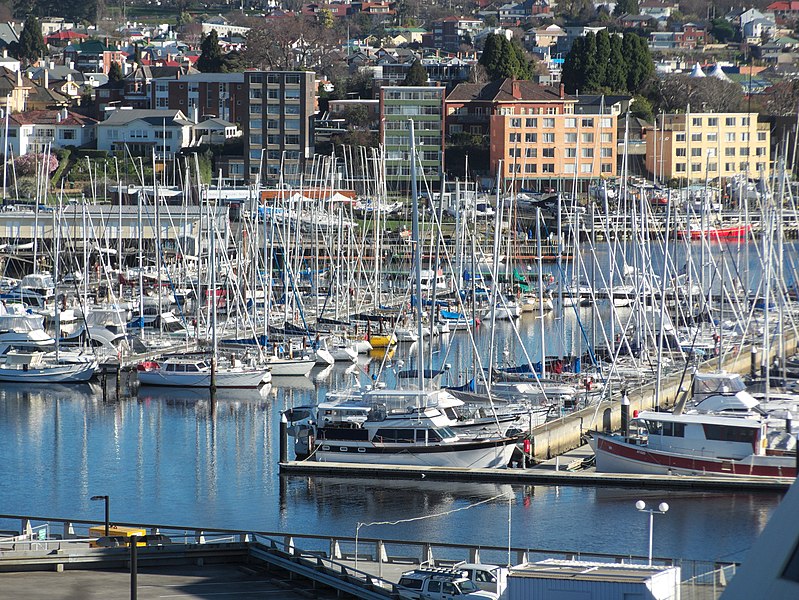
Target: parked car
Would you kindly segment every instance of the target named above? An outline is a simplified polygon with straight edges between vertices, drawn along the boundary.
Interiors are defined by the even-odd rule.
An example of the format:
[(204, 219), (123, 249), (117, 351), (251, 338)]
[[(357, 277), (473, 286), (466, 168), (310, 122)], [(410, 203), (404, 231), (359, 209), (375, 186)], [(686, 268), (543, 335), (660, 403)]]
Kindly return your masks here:
[(508, 568), (490, 564), (470, 563), (462, 562), (454, 565), (453, 568), (462, 572), (464, 576), (473, 582), (479, 589), (495, 593), (501, 598), (504, 598), (507, 582)]
[(403, 573), (399, 582), (395, 587), (395, 591), (401, 599), (410, 600), (498, 600), (498, 595), (492, 592), (481, 590), (459, 570), (455, 569), (429, 568), (421, 568)]

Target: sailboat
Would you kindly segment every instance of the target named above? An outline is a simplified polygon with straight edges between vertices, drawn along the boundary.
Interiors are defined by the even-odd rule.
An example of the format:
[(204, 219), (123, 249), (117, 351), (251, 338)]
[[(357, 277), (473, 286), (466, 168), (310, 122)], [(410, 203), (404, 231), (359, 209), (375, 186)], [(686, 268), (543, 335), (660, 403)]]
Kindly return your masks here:
[[(296, 414), (290, 410), (284, 414), (291, 424), (290, 432), (295, 436), (295, 452), (300, 459), (312, 458), (318, 461), (332, 460), (349, 463), (476, 468), (503, 468), (507, 466), (519, 437), (515, 435), (474, 436), (456, 434), (449, 426), (452, 420), (438, 404), (439, 397), (450, 395), (446, 390), (432, 390), (425, 385), (424, 352), (418, 351), (418, 389), (389, 390), (378, 388), (359, 394), (348, 394), (342, 399), (333, 397), (308, 410)], [(421, 298), (421, 256), (419, 244), (419, 216), (413, 120), (409, 120), (411, 157), (411, 182), (413, 225), (415, 289), (416, 297)], [(422, 340), (421, 302), (416, 302), (418, 339)]]

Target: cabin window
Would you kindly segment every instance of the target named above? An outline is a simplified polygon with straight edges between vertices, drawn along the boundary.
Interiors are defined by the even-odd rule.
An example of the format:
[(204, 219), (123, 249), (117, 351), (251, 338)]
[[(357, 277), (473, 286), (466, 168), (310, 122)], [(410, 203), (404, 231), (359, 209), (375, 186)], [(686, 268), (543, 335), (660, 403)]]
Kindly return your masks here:
[(416, 441), (422, 443), (426, 442), (425, 441), (425, 430), (419, 429), (420, 430), (416, 430)]
[(421, 590), (423, 585), (423, 580), (419, 579), (405, 578), (400, 578), (399, 585), (405, 588), (412, 589)]
[(650, 435), (662, 435), (663, 427), (663, 423), (658, 421), (647, 421), (646, 424), (648, 431)]
[(415, 439), (414, 429), (394, 429), (384, 428), (377, 431), (375, 437), (382, 442), (407, 443), (413, 443)]
[(740, 427), (710, 424), (703, 424), (706, 439), (711, 440), (748, 443), (755, 444), (757, 437), (758, 429), (746, 427)]
[(677, 437), (684, 437), (685, 423), (678, 423), (664, 422), (663, 424), (662, 435), (666, 436)]
[(168, 364), (166, 367), (166, 371), (168, 372), (172, 372), (176, 371), (176, 365), (172, 364)]
[(430, 580), (428, 584), (428, 588), (427, 591), (430, 592), (440, 592), (441, 590), (441, 583), (440, 581)]
[(198, 372), (199, 370), (197, 365), (193, 364), (188, 364), (190, 365), (186, 365), (186, 371), (189, 372)]

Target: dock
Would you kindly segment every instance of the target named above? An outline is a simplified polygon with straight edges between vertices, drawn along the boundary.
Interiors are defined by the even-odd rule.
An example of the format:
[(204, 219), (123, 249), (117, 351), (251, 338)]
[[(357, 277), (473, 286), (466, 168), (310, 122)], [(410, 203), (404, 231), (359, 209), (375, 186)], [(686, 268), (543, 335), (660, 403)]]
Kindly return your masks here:
[(346, 464), (329, 462), (291, 461), (280, 464), (280, 473), (286, 475), (303, 475), (349, 477), (376, 479), (391, 479), (474, 482), (502, 484), (591, 486), (660, 489), (681, 489), (727, 491), (758, 491), (785, 492), (795, 480), (791, 477), (773, 478), (750, 476), (723, 477), (706, 475), (700, 476), (599, 473), (592, 470), (572, 471), (565, 468), (572, 461), (567, 454), (560, 458), (559, 462), (563, 469), (555, 469), (548, 465), (530, 468), (484, 469)]

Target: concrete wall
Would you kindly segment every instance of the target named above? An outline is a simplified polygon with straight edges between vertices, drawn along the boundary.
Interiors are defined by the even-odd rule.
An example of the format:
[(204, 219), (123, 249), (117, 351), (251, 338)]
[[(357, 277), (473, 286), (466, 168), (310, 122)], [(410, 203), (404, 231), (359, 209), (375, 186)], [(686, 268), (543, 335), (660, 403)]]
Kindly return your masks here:
[[(621, 395), (622, 387), (617, 385), (612, 391), (612, 400), (605, 400), (557, 420), (548, 422), (534, 428), (532, 434), (532, 451), (535, 460), (546, 460), (578, 447), (584, 443), (583, 436), (588, 430), (615, 431), (621, 429)], [(746, 345), (739, 354), (728, 357), (723, 364), (724, 371), (749, 374), (754, 358), (754, 363), (759, 370), (762, 354), (762, 348), (752, 356), (751, 347)], [(655, 408), (655, 382), (638, 387), (627, 387), (630, 404), (630, 416), (634, 411), (651, 410)], [(659, 403), (661, 408), (670, 408), (679, 397), (681, 375), (678, 374), (663, 378)], [(785, 356), (791, 356), (796, 352), (797, 339), (793, 331), (783, 332), (785, 347)], [(717, 359), (712, 359), (700, 364), (699, 370), (712, 372), (717, 366)], [(691, 383), (691, 370), (685, 374), (682, 389), (689, 390)], [(778, 345), (775, 339), (771, 346), (770, 356), (772, 361), (776, 356)]]

